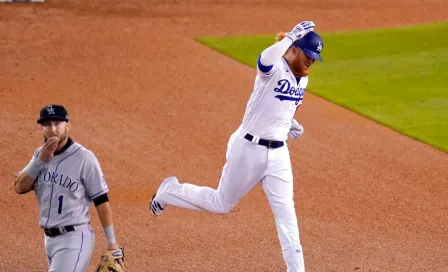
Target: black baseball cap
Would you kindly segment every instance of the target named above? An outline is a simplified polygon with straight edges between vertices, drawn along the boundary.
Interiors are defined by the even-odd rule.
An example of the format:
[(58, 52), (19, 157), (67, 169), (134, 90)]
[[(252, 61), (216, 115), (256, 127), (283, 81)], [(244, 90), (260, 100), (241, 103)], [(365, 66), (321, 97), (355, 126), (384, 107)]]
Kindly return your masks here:
[(44, 122), (49, 120), (53, 120), (68, 121), (68, 115), (67, 110), (63, 107), (65, 106), (54, 104), (49, 104), (42, 108), (40, 112), (40, 117), (37, 121), (38, 124), (42, 124)]

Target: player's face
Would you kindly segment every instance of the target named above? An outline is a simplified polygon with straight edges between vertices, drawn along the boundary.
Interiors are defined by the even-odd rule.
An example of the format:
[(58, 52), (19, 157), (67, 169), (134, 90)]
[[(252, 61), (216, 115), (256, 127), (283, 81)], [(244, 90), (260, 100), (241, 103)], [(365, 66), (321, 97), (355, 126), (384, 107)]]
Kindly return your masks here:
[(307, 56), (301, 49), (297, 47), (293, 47), (293, 57), (292, 62), (293, 70), (301, 76), (308, 76), (310, 67), (315, 61), (315, 60)]
[(45, 141), (47, 141), (49, 137), (57, 136), (59, 139), (59, 143), (61, 143), (65, 140), (67, 139), (70, 126), (68, 122), (56, 120), (49, 120), (44, 122), (41, 126), (43, 134)]

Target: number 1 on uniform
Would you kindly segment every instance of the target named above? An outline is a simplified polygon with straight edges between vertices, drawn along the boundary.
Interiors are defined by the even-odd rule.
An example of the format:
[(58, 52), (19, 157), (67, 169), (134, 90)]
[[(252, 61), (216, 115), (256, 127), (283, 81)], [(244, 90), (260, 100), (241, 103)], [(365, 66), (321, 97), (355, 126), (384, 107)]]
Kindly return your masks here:
[(61, 214), (62, 210), (63, 199), (63, 195), (60, 195), (58, 198), (59, 205), (58, 206), (58, 214)]

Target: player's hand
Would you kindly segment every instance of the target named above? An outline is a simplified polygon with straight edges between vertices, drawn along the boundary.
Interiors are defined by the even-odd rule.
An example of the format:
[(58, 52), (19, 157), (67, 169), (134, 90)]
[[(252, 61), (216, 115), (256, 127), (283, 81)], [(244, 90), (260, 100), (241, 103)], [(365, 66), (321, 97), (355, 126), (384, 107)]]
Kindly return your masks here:
[[(121, 248), (117, 245), (119, 244), (113, 243), (108, 243), (107, 248), (107, 250), (116, 250), (120, 249), (121, 251)], [(123, 259), (117, 259), (117, 262), (123, 267), (124, 262)]]
[(107, 248), (107, 250), (112, 250), (119, 249), (119, 246), (115, 243), (108, 243)]
[(302, 21), (293, 28), (286, 36), (292, 40), (294, 42), (304, 37), (305, 35), (314, 30), (315, 25), (314, 22), (310, 21)]
[(293, 139), (295, 139), (300, 138), (304, 131), (304, 127), (298, 123), (295, 119), (293, 119), (291, 125), (290, 132), (287, 134)]
[(59, 138), (56, 136), (52, 136), (54, 137), (49, 137), (48, 139), (43, 146), (41, 150), (39, 158), (43, 161), (50, 161), (53, 157), (55, 151), (57, 147), (59, 142)]

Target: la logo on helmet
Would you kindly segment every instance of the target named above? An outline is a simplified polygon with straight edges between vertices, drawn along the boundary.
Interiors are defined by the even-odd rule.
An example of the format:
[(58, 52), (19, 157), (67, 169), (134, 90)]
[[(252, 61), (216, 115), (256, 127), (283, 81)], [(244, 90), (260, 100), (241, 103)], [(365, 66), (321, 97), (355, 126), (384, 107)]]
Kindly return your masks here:
[(321, 52), (323, 48), (322, 46), (322, 42), (321, 44), (320, 40), (317, 48), (317, 51)]

